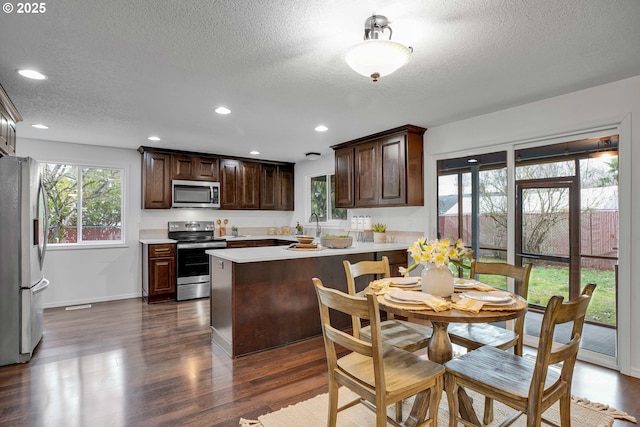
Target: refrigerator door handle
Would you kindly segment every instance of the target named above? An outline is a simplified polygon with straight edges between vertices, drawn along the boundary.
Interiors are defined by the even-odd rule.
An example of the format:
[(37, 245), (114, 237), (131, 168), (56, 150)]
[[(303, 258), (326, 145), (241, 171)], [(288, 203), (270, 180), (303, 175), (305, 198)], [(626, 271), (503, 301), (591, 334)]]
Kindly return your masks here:
[(48, 288), (49, 284), (50, 283), (48, 279), (44, 278), (34, 286), (31, 290), (32, 295), (38, 294), (38, 293), (42, 292)]
[[(49, 218), (48, 200), (46, 190), (42, 178), (39, 179), (39, 187), (37, 203), (37, 219), (34, 219), (34, 245), (39, 246), (39, 256), (40, 268), (42, 271), (46, 254), (48, 238)], [(40, 221), (43, 220), (44, 224)]]

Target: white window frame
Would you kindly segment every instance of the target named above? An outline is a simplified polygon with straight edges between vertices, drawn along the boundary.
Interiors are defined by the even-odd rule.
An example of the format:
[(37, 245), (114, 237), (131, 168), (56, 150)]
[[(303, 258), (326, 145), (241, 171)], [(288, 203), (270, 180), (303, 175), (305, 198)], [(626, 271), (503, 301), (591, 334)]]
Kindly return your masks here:
[(328, 207), (327, 218), (330, 218), (326, 221), (318, 221), (326, 227), (346, 227), (349, 223), (349, 215), (347, 211), (347, 218), (343, 220), (331, 218), (330, 206), (331, 194), (330, 195), (331, 188), (330, 181), (331, 177), (336, 175), (333, 171), (317, 173), (305, 177), (305, 205), (306, 219), (308, 223), (312, 223), (309, 220), (312, 214), (311, 191), (311, 182), (313, 178), (321, 177), (323, 176), (327, 177), (327, 200), (329, 200)]
[[(38, 162), (42, 165), (49, 164), (65, 165), (77, 168), (79, 173), (82, 168), (119, 170), (121, 174), (121, 198), (120, 202), (121, 222), (121, 236), (119, 240), (101, 240), (81, 241), (81, 232), (77, 233), (79, 241), (74, 243), (47, 243), (47, 250), (57, 251), (58, 250), (71, 250), (95, 248), (106, 248), (127, 247), (126, 241), (127, 195), (127, 186), (128, 178), (127, 169), (124, 165), (104, 164), (98, 164), (79, 162), (58, 161), (56, 160), (48, 161), (42, 160)], [(82, 205), (81, 200), (77, 203), (78, 231), (82, 230)], [(82, 180), (78, 181), (78, 192), (80, 199), (82, 192)]]

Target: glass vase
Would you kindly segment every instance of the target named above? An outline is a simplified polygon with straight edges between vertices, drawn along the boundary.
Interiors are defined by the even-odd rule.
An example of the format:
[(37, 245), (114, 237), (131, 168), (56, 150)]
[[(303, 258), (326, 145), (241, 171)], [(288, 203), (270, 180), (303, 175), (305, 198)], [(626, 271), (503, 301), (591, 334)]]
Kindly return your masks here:
[(454, 281), (453, 274), (447, 266), (439, 266), (434, 263), (423, 263), (424, 267), (421, 274), (422, 280), (421, 288), (423, 292), (440, 297), (450, 297), (454, 291)]

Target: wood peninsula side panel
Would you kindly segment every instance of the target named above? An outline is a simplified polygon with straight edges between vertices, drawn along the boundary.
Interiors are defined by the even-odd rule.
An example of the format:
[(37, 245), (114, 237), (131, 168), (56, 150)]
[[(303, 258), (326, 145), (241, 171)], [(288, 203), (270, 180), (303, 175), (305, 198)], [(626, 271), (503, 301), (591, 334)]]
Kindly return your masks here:
[[(211, 275), (211, 319), (212, 339), (234, 358), (284, 345), (312, 337), (321, 335), (320, 319), (316, 294), (311, 280), (314, 276), (320, 278), (325, 286), (347, 291), (343, 260), (348, 260), (353, 263), (365, 260), (373, 260), (379, 258), (376, 252), (345, 255), (246, 263), (236, 263), (213, 256), (210, 263)], [(343, 315), (338, 321), (344, 328), (350, 326), (350, 319)], [(359, 290), (363, 289), (369, 282), (365, 280), (357, 284)], [(389, 251), (386, 255), (397, 252), (406, 259), (406, 251)]]

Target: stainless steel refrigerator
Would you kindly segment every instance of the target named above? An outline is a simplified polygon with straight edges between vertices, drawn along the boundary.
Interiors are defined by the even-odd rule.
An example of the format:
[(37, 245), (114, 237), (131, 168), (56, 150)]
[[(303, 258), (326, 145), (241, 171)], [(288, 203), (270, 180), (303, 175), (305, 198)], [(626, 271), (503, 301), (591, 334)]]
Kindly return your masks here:
[(38, 162), (31, 158), (4, 157), (0, 159), (0, 366), (29, 361), (35, 348), (42, 338), (43, 328), (43, 293), (50, 283), (43, 275), (43, 265), (46, 252), (48, 221), (48, 212), (46, 195), (42, 182)]

